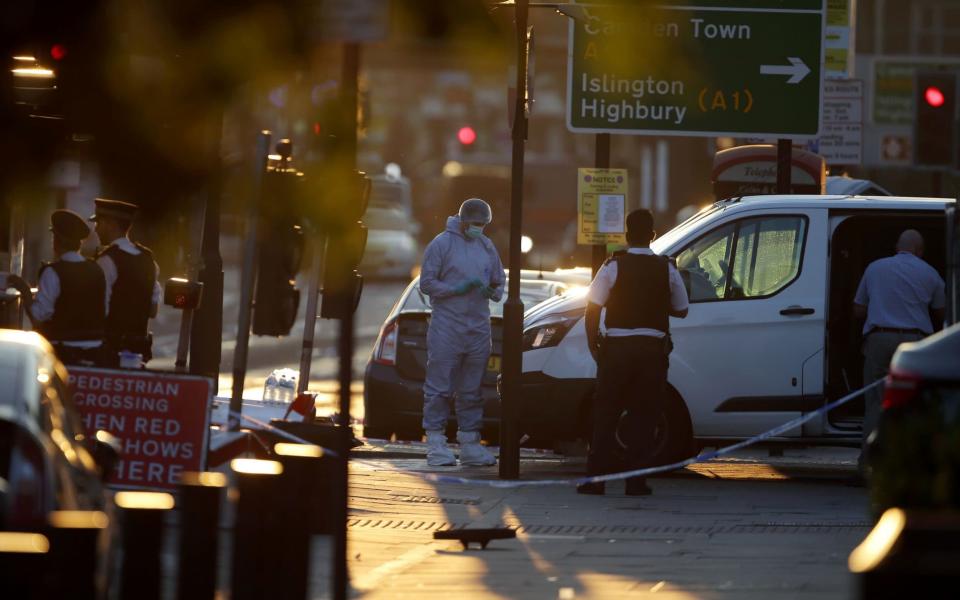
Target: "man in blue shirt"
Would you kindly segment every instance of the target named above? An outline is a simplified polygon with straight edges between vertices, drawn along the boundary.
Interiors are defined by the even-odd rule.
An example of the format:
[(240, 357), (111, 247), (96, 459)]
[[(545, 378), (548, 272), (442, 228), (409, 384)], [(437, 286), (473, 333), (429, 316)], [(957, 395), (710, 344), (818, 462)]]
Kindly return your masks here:
[[(924, 240), (918, 231), (910, 229), (900, 234), (895, 255), (874, 261), (865, 270), (854, 299), (854, 317), (865, 320), (863, 349), (864, 359), (863, 379), (865, 385), (886, 376), (890, 362), (899, 344), (921, 339), (942, 327), (945, 311), (945, 283), (935, 269), (923, 260)], [(866, 439), (877, 425), (883, 393), (882, 386), (868, 391), (865, 396), (865, 411), (863, 428), (864, 449)], [(861, 472), (865, 464), (865, 455), (861, 450), (860, 462)]]

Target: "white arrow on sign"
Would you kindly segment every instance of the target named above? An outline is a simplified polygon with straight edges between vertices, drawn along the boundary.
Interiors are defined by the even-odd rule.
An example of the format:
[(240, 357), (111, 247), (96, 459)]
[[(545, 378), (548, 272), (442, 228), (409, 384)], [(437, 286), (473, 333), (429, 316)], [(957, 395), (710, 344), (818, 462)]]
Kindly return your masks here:
[(760, 65), (760, 73), (766, 75), (789, 75), (790, 77), (787, 81), (788, 84), (797, 84), (811, 72), (810, 68), (799, 58), (793, 57), (787, 57), (791, 65)]

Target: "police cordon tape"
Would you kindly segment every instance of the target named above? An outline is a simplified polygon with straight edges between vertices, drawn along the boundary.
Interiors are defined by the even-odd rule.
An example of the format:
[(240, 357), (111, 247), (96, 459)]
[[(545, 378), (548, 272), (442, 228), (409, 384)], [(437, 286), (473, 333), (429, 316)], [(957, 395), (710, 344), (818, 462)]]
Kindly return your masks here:
[[(565, 479), (521, 480), (495, 480), (477, 479), (440, 474), (411, 471), (406, 472), (431, 482), (463, 485), (482, 486), (496, 488), (515, 488), (533, 486), (565, 486), (621, 480), (633, 477), (644, 477), (681, 469), (693, 464), (705, 462), (724, 456), (751, 445), (776, 437), (850, 401), (884, 382), (880, 379), (817, 409), (760, 434), (734, 444), (678, 462), (658, 466), (608, 474)], [(280, 429), (251, 417), (242, 414), (243, 419), (248, 421), (298, 443), (316, 445)], [(350, 459), (351, 461), (372, 466), (381, 466), (376, 463), (360, 459)], [(335, 451), (322, 448), (323, 452), (332, 456), (339, 456)]]

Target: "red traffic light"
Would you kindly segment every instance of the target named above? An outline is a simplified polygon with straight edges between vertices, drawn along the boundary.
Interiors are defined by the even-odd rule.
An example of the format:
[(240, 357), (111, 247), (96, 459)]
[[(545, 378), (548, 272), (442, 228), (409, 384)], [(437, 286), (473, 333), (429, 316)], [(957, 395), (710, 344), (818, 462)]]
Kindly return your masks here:
[(474, 129), (468, 125), (464, 127), (460, 128), (457, 134), (457, 137), (460, 143), (464, 145), (471, 145), (476, 141), (477, 135)]
[(933, 86), (928, 86), (924, 92), (924, 99), (929, 106), (936, 108), (941, 107), (945, 102), (945, 96), (943, 92), (939, 87)]
[(50, 49), (50, 56), (55, 60), (59, 61), (66, 57), (67, 53), (65, 46), (58, 44), (53, 44)]

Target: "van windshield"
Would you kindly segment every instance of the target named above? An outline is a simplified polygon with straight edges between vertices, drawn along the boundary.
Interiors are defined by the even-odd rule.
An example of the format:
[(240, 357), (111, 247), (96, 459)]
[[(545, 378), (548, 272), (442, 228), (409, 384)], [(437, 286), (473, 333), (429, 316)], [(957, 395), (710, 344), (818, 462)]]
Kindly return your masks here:
[(721, 203), (715, 203), (692, 216), (663, 235), (656, 238), (650, 245), (651, 249), (656, 253), (661, 255), (674, 246), (692, 227), (717, 214), (722, 210), (723, 206)]

